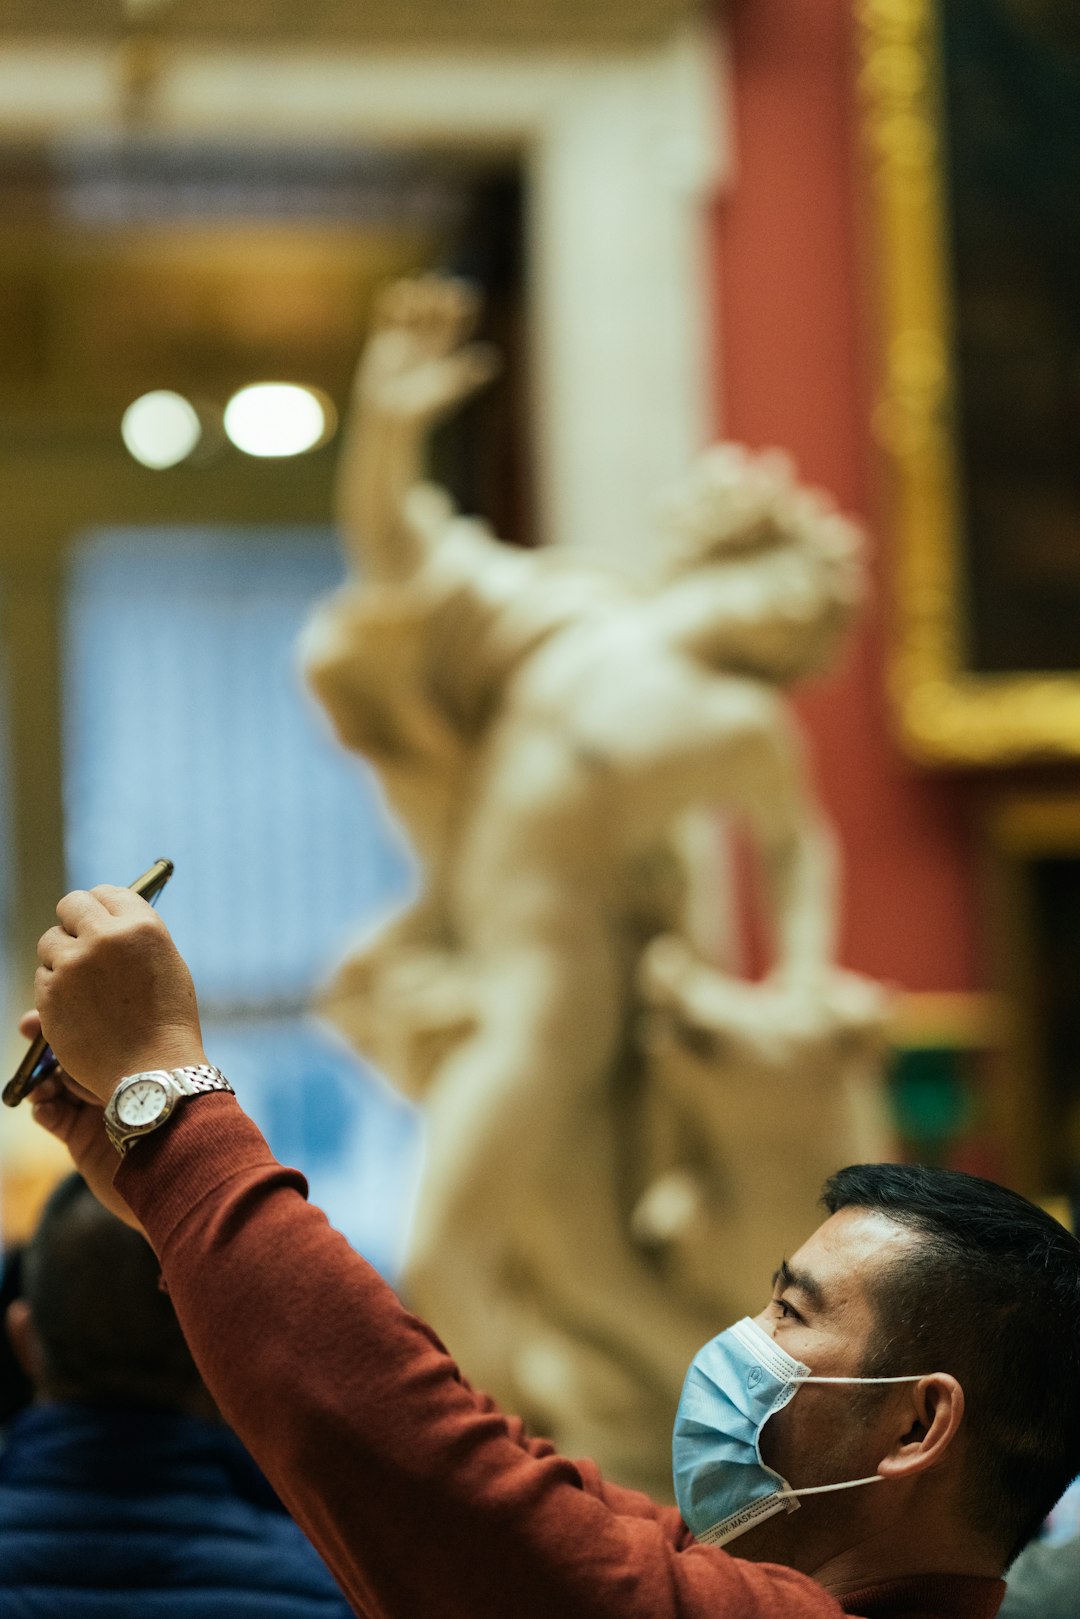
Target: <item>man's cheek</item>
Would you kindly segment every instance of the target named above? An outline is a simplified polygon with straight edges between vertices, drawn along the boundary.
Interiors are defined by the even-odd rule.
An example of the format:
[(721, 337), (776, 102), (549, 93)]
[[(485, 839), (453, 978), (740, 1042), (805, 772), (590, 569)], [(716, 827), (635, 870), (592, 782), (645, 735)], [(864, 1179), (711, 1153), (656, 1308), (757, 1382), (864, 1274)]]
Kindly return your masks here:
[(789, 1407), (785, 1408), (768, 1419), (761, 1431), (760, 1440), (760, 1450), (763, 1463), (784, 1475), (783, 1463), (789, 1452), (787, 1440), (790, 1426)]

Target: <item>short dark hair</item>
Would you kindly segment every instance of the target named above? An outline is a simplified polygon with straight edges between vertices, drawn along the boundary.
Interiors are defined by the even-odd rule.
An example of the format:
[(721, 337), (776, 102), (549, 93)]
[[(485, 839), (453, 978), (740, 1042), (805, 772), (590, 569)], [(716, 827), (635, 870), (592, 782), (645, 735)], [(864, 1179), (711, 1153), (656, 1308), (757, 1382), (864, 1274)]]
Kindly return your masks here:
[(202, 1388), (171, 1304), (160, 1287), (158, 1262), (145, 1238), (100, 1205), (80, 1175), (73, 1173), (60, 1182), (47, 1200), (38, 1225), (23, 1253), (23, 1295), (29, 1304), (43, 1360), (42, 1392), (51, 1397), (183, 1406)]
[(845, 1168), (827, 1182), (821, 1199), (830, 1215), (850, 1206), (879, 1212), (922, 1238), (906, 1256), (892, 1263), (874, 1292), (880, 1329), (865, 1374), (946, 1371), (956, 1376), (965, 1391), (967, 1418), (967, 1511), (974, 1528), (1000, 1545), (1009, 1563), (1031, 1538), (1080, 1467), (1080, 1242), (1055, 1219), (1019, 1194), (990, 1181), (955, 1171), (918, 1165), (880, 1164)]

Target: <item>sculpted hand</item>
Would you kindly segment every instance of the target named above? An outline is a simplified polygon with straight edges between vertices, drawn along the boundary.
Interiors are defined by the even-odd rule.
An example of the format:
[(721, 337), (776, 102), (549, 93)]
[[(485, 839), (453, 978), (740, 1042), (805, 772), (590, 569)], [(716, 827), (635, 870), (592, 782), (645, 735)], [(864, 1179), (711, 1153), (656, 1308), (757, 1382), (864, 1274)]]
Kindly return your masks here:
[[(142, 1232), (143, 1228), (113, 1187), (113, 1178), (120, 1159), (104, 1130), (101, 1102), (72, 1079), (62, 1067), (35, 1087), (30, 1098), (34, 1121), (64, 1144), (79, 1171), (100, 1203), (132, 1228)], [(38, 1012), (28, 1012), (20, 1019), (20, 1032), (28, 1039), (34, 1039), (41, 1029)]]
[(150, 1068), (170, 1068), (206, 1062), (194, 989), (189, 972), (160, 917), (146, 901), (125, 888), (103, 885), (92, 890), (69, 893), (57, 906), (58, 925), (39, 940), (35, 996), (44, 1034), (63, 1068), (87, 1091), (104, 1103), (124, 1075)]
[(424, 428), (449, 412), (490, 380), (499, 369), (498, 353), (487, 344), (466, 342), (475, 325), (479, 306), (477, 295), (465, 282), (433, 275), (393, 283), (379, 299), (356, 380), (356, 400), (361, 409)]

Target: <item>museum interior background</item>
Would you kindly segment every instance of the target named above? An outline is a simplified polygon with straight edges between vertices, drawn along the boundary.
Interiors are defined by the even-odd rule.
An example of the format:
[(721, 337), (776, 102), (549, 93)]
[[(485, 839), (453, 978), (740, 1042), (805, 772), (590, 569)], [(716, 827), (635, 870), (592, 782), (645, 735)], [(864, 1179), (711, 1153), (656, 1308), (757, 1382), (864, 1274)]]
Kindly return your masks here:
[[(1067, 1212), (1080, 1187), (1080, 546), (1076, 223), (1066, 209), (1080, 168), (1080, 39), (1068, 0), (950, 0), (947, 33), (934, 0), (739, 0), (705, 9), (684, 0), (448, 7), (318, 6), (299, 24), (272, 0), (204, 8), (194, 0), (117, 2), (88, 24), (77, 5), (9, 5), (0, 34), (0, 570), (5, 1011), (9, 1028), (30, 987), (34, 943), (65, 886), (131, 877), (162, 853), (178, 863), (162, 909), (192, 963), (217, 1055), (280, 1152), (310, 1172), (315, 1196), (374, 1261), (394, 1274), (420, 1160), (413, 1112), (305, 1011), (350, 931), (409, 894), (416, 875), (363, 767), (343, 756), (295, 674), (292, 647), (310, 606), (342, 577), (331, 517), (336, 434), (377, 287), (430, 266), (470, 276), (486, 297), (483, 332), (505, 355), (497, 387), (441, 432), (431, 467), (462, 505), (526, 548), (589, 519), (588, 494), (548, 488), (576, 453), (560, 412), (589, 310), (628, 300), (656, 269), (647, 220), (612, 286), (584, 288), (584, 327), (552, 311), (576, 260), (558, 238), (607, 206), (602, 129), (671, 40), (704, 108), (695, 130), (665, 135), (688, 275), (696, 295), (655, 339), (683, 353), (691, 407), (667, 398), (664, 373), (610, 347), (568, 411), (636, 421), (642, 478), (678, 469), (679, 432), (786, 450), (802, 476), (867, 525), (872, 591), (839, 665), (795, 694), (816, 784), (843, 851), (842, 965), (894, 989), (888, 1083), (896, 1152), (1003, 1178)], [(497, 95), (453, 139), (390, 111), (320, 124), (319, 71), (331, 104), (350, 60), (433, 77), (424, 95), (453, 97), (456, 62), (520, 83), (557, 104), (567, 76), (597, 75), (579, 122), (599, 126), (596, 163), (560, 215), (555, 161), (538, 172)], [(322, 437), (303, 455), (245, 456), (225, 439), (220, 409), (245, 383), (302, 382), (328, 403)], [(190, 397), (202, 421), (199, 449), (172, 468), (139, 465), (119, 435), (126, 405), (159, 387)], [(2, 1233), (19, 1238), (61, 1166), (22, 1115), (2, 1119)], [(210, 106), (215, 53), (234, 76), (248, 60), (254, 131), (187, 119), (175, 63), (202, 62)], [(735, 849), (736, 910), (753, 915), (752, 877)], [(268, 106), (292, 73), (305, 93)]]

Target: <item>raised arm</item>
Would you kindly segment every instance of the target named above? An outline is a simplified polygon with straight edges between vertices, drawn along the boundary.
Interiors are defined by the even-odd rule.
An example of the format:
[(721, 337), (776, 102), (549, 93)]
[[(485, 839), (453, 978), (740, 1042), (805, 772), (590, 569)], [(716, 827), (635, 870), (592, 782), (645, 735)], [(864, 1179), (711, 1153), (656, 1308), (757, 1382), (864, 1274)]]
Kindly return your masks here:
[[(520, 1428), (471, 1391), (431, 1331), (404, 1310), (388, 1287), (306, 1201), (302, 1177), (280, 1166), (231, 1096), (190, 1097), (162, 1129), (136, 1142), (117, 1176), (117, 1188), (141, 1220), (160, 1258), (172, 1301), (210, 1392), (329, 1565), (357, 1612), (376, 1619), (720, 1619), (839, 1619), (840, 1608), (818, 1585), (794, 1572), (743, 1563), (716, 1550), (690, 1544), (675, 1515), (625, 1491), (608, 1492), (592, 1469), (522, 1439)], [(44, 1031), (66, 1068), (102, 1099), (125, 1071), (201, 1059), (202, 1043), (190, 979), (160, 919), (125, 889), (70, 895), (57, 907), (61, 924), (42, 939), (38, 996)], [(54, 1093), (43, 1122), (55, 1128), (66, 1102)], [(83, 1171), (101, 1179), (101, 1165), (84, 1153)]]
[(370, 336), (360, 359), (338, 464), (337, 512), (348, 554), (355, 569), (369, 582), (391, 582), (409, 578), (423, 560), (423, 529), (407, 509), (410, 495), (421, 482), (424, 450), (430, 429), (492, 378), (498, 367), (498, 355), (487, 345), (467, 342), (476, 324), (478, 304), (475, 292), (464, 282), (436, 276), (394, 283), (377, 299)]

